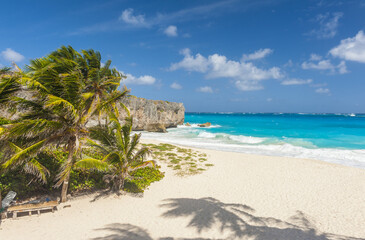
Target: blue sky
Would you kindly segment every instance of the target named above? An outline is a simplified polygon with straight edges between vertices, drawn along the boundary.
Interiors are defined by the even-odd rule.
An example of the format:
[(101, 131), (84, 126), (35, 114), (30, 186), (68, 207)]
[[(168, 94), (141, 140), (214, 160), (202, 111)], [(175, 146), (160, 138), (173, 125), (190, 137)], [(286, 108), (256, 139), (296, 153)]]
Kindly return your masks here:
[(62, 45), (70, 45), (79, 50), (92, 48), (101, 52), (104, 61), (111, 59), (114, 66), (128, 76), (125, 84), (132, 89), (132, 94), (143, 98), (183, 102), (187, 111), (225, 112), (365, 112), (365, 0), (334, 1), (316, 0), (236, 0), (198, 1), (192, 0), (176, 1), (160, 0), (148, 1), (116, 0), (92, 1), (7, 1), (2, 3), (2, 12), (0, 16), (0, 65), (9, 66), (12, 60), (23, 67), (32, 59), (44, 56)]

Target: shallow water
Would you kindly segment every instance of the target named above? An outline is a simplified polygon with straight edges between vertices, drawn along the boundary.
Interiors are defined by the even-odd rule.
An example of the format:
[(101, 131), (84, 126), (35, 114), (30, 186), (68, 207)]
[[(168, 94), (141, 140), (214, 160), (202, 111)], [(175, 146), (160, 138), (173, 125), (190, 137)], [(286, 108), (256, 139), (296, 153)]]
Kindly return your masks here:
[[(144, 133), (143, 138), (152, 138), (183, 145), (204, 148), (257, 154), (285, 156), (316, 159), (361, 168), (365, 168), (365, 114), (299, 114), (265, 113), (260, 114), (240, 113), (186, 113), (185, 122), (189, 122), (192, 126), (188, 127), (184, 126), (180, 126), (174, 129), (168, 129), (168, 133), (164, 134), (160, 133)], [(206, 122), (211, 122), (212, 126), (208, 128), (200, 128), (197, 124)]]

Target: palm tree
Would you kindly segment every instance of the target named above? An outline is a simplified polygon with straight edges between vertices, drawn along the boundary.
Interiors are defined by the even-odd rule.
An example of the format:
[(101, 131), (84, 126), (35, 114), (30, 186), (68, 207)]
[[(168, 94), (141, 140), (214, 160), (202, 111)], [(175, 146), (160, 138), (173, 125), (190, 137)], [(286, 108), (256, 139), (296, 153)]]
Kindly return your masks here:
[(118, 193), (123, 187), (126, 179), (133, 179), (129, 172), (145, 167), (154, 166), (154, 161), (145, 161), (146, 156), (152, 152), (146, 147), (138, 147), (141, 134), (135, 134), (131, 137), (132, 123), (132, 117), (126, 117), (124, 125), (121, 125), (117, 117), (113, 113), (110, 119), (111, 123), (109, 127), (105, 125), (92, 127), (90, 130), (90, 137), (96, 141), (89, 140), (88, 145), (97, 149), (105, 156), (100, 160), (92, 158), (86, 156), (75, 164), (76, 167), (86, 170), (95, 170), (102, 171), (107, 173), (104, 177), (105, 180), (112, 183), (112, 189)]
[[(120, 84), (121, 79), (127, 78), (114, 68), (110, 69), (111, 61), (109, 60), (104, 64), (101, 63), (101, 57), (100, 53), (95, 51), (91, 49), (91, 50), (82, 50), (83, 56), (81, 64), (80, 62), (85, 79), (87, 79), (86, 87), (85, 91), (87, 92), (88, 103), (93, 106), (99, 106), (95, 112), (98, 116), (98, 122), (101, 126), (101, 117), (103, 114), (107, 122), (107, 115), (106, 113), (111, 111), (118, 112), (118, 109), (114, 100), (110, 104), (106, 104), (102, 105), (101, 103), (107, 101), (107, 98), (111, 95), (115, 94), (117, 89)], [(126, 110), (129, 116), (129, 111), (124, 104), (120, 102), (121, 107)], [(124, 87), (123, 91), (127, 91), (126, 87)]]
[[(87, 124), (91, 116), (97, 111), (125, 96), (128, 94), (128, 90), (120, 91), (114, 90), (109, 96), (105, 96), (104, 102), (96, 102), (90, 100), (90, 95), (95, 94), (92, 92), (88, 92), (91, 73), (99, 70), (94, 67), (93, 62), (85, 60), (87, 58), (76, 51), (70, 46), (66, 47), (63, 46), (46, 57), (34, 60), (33, 59), (28, 67), (27, 75), (30, 79), (27, 83), (27, 90), (32, 96), (26, 99), (24, 98), (14, 98), (20, 108), (24, 108), (24, 112), (16, 121), (11, 124), (7, 125), (3, 134), (0, 138), (18, 146), (22, 146), (22, 150), (18, 149), (17, 153), (4, 163), (2, 165), (3, 168), (8, 168), (13, 165), (31, 161), (32, 157), (40, 150), (46, 146), (50, 145), (63, 146), (68, 153), (67, 161), (63, 165), (60, 172), (57, 177), (58, 181), (55, 185), (56, 188), (62, 185), (61, 200), (63, 203), (67, 198), (67, 192), (69, 183), (70, 173), (77, 159), (81, 156), (82, 140), (88, 137), (88, 131)], [(114, 77), (112, 81), (117, 81)]]

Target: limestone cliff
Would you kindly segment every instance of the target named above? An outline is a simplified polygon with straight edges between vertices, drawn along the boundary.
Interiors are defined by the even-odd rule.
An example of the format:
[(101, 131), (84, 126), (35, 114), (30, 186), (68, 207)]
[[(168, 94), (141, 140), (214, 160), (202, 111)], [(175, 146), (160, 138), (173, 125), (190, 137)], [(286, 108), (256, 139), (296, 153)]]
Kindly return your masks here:
[(185, 109), (183, 104), (179, 103), (157, 100), (148, 100), (143, 98), (139, 98), (134, 96), (129, 96), (121, 101), (130, 109), (131, 114), (133, 117), (133, 130), (147, 130), (148, 125), (161, 124), (168, 128), (175, 127), (184, 123), (184, 119)]
[[(166, 128), (176, 127), (184, 123), (184, 117), (185, 109), (183, 104), (179, 103), (157, 100), (148, 100), (143, 98), (139, 98), (134, 96), (129, 96), (121, 100), (130, 110), (130, 112), (133, 117), (133, 130), (163, 131), (165, 127)], [(0, 106), (0, 117), (12, 118), (8, 112)], [(97, 117), (94, 117), (89, 121), (88, 126), (97, 125)], [(120, 109), (121, 117), (120, 121), (125, 117), (125, 113), (123, 109)]]

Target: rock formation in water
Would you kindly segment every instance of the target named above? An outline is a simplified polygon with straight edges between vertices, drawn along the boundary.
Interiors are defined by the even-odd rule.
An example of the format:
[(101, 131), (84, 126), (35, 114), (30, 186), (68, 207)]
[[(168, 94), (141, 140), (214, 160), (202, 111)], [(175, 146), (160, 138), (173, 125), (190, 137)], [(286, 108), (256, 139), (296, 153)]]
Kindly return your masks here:
[(197, 125), (200, 127), (210, 127), (211, 125), (211, 123), (209, 122), (206, 123)]

